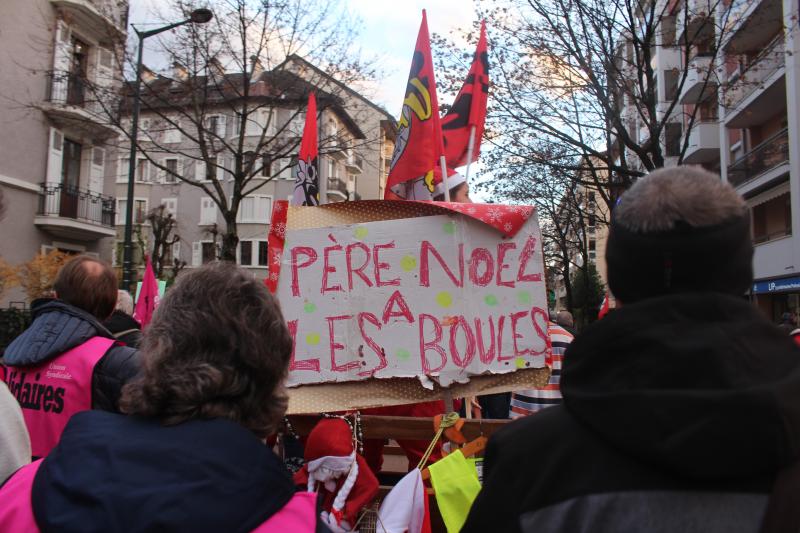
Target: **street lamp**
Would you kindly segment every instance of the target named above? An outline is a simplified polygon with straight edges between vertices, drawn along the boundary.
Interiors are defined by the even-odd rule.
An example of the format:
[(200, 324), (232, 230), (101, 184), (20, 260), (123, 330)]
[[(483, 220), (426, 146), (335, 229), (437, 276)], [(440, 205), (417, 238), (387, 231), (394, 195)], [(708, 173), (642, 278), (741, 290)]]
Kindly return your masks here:
[(134, 89), (132, 116), (132, 124), (130, 138), (130, 147), (125, 220), (123, 255), (123, 273), (122, 288), (130, 291), (133, 275), (133, 254), (132, 231), (133, 207), (134, 188), (136, 164), (136, 144), (138, 132), (138, 125), (140, 106), (140, 91), (143, 57), (143, 44), (145, 39), (161, 33), (189, 23), (201, 24), (209, 22), (213, 17), (212, 11), (208, 9), (198, 9), (191, 12), (188, 19), (159, 28), (146, 31), (141, 31), (132, 26), (139, 39)]

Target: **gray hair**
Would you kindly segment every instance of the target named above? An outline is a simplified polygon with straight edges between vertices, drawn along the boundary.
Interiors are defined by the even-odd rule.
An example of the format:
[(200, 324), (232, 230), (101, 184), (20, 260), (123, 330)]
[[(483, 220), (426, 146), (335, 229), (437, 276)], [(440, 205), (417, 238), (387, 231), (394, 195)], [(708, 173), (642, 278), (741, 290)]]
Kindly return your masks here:
[(556, 322), (557, 324), (562, 326), (571, 327), (574, 325), (574, 320), (572, 314), (566, 310), (562, 310), (557, 313)]
[(129, 315), (133, 315), (134, 309), (133, 299), (128, 291), (124, 290), (118, 290), (117, 302), (115, 308), (115, 309), (123, 312)]
[(746, 204), (731, 186), (721, 181), (718, 176), (699, 167), (679, 166), (659, 169), (642, 178), (623, 195), (614, 213), (617, 223), (631, 231), (644, 233), (674, 230), (677, 222), (681, 221), (692, 227), (707, 227), (716, 225), (736, 217), (741, 217), (746, 211)]

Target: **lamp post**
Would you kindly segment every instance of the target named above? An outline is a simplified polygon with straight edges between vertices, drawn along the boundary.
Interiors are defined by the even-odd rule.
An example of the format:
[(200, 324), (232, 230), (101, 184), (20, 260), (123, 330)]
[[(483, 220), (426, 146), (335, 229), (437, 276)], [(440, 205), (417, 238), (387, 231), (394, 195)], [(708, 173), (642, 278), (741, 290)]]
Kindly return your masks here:
[(189, 23), (203, 24), (209, 22), (213, 17), (212, 11), (208, 9), (197, 9), (192, 12), (188, 19), (159, 28), (146, 31), (141, 31), (133, 27), (139, 39), (136, 70), (135, 77), (133, 102), (128, 175), (123, 252), (123, 270), (122, 289), (130, 290), (133, 279), (133, 254), (132, 231), (134, 184), (135, 180), (138, 125), (140, 106), (140, 90), (143, 59), (143, 44), (145, 39), (161, 33)]

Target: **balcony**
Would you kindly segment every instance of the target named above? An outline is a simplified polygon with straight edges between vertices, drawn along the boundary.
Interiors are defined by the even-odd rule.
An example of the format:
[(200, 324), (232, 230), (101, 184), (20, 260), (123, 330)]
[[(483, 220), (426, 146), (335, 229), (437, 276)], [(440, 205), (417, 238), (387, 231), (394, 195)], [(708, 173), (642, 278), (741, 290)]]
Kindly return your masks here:
[[(61, 128), (72, 129), (84, 132), (93, 138), (114, 136), (117, 132), (112, 124), (117, 108), (116, 97), (110, 89), (101, 89), (91, 84), (85, 76), (62, 71), (54, 71), (47, 74), (46, 98), (41, 109)], [(106, 96), (110, 99), (104, 102), (99, 99)]]
[(679, 102), (682, 104), (695, 104), (704, 100), (715, 92), (718, 86), (718, 78), (713, 63), (713, 55), (708, 55), (698, 54), (689, 63), (685, 80), (679, 96)]
[(345, 201), (349, 200), (350, 197), (346, 182), (338, 178), (334, 177), (327, 180), (327, 192), (328, 200), (332, 202)]
[(348, 157), (345, 164), (348, 172), (355, 174), (360, 174), (363, 170), (363, 160), (361, 157), (351, 153)]
[(728, 167), (727, 177), (729, 183), (737, 187), (750, 181), (789, 161), (789, 141), (788, 128), (785, 128), (761, 143), (741, 158)]
[(86, 241), (97, 240), (101, 238), (115, 236), (116, 232), (113, 226), (114, 222), (114, 198), (60, 184), (47, 183), (41, 185), (41, 190), (39, 194), (39, 207), (34, 222), (36, 226), (54, 235), (71, 239)]
[(651, 67), (655, 72), (674, 70), (679, 70), (681, 66), (681, 59), (682, 49), (677, 47), (667, 46), (664, 46), (655, 48), (655, 53), (651, 59)]
[(686, 0), (684, 5), (678, 11), (676, 17), (676, 31), (678, 42), (683, 45), (701, 42), (714, 36), (714, 24), (713, 13), (714, 7), (718, 2), (718, 0)]
[[(125, 35), (127, 8), (121, 2), (118, 8), (113, 2), (103, 2), (103, 6), (99, 7), (100, 2), (93, 0), (50, 0), (51, 4), (63, 12), (71, 20), (71, 24), (77, 27), (84, 33), (98, 37), (102, 40), (109, 39), (124, 39)], [(103, 32), (98, 34), (99, 30)]]
[[(719, 123), (716, 121), (696, 121), (689, 132), (688, 143), (683, 159), (683, 164), (698, 164), (718, 160), (720, 156), (720, 138)], [(682, 144), (684, 139), (680, 139)]]
[(746, 128), (763, 123), (785, 109), (786, 103), (785, 62), (785, 49), (783, 36), (779, 34), (755, 59), (746, 69), (731, 79), (722, 101), (726, 109), (725, 125), (729, 128)]
[(782, 0), (733, 0), (727, 10), (722, 15), (722, 20), (725, 25), (724, 31), (726, 35), (723, 39), (722, 48), (728, 55), (756, 52), (766, 46), (774, 35), (782, 30)]

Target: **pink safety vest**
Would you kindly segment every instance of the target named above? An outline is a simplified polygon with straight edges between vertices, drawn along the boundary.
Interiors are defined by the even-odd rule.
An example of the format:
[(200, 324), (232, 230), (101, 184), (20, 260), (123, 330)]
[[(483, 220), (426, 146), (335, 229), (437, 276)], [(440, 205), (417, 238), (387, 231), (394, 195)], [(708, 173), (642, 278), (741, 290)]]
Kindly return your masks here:
[(23, 414), (30, 437), (33, 457), (45, 457), (57, 443), (70, 417), (79, 412), (92, 409), (92, 379), (94, 368), (98, 362), (115, 343), (115, 340), (101, 337), (93, 337), (86, 342), (56, 357), (36, 366), (16, 367), (7, 367), (5, 374), (5, 381), (22, 408)]
[[(34, 479), (42, 460), (41, 459), (19, 469), (0, 490), (0, 532), (39, 532), (34, 516), (31, 501), (32, 497), (31, 493)], [(253, 533), (282, 533), (286, 532), (313, 533), (316, 528), (316, 494), (307, 492), (300, 492), (295, 494), (285, 506), (261, 525), (255, 529)]]

